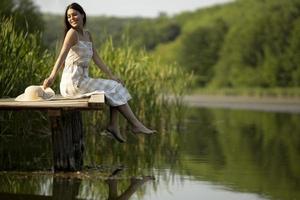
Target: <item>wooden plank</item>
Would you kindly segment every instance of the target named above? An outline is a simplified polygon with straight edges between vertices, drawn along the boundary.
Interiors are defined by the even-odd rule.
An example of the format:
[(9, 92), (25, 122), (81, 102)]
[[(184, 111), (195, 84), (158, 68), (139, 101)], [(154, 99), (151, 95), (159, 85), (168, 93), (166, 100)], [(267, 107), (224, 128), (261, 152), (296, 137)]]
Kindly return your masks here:
[(60, 108), (67, 109), (65, 108), (78, 109), (99, 109), (103, 108), (104, 102), (104, 94), (98, 94), (95, 98), (98, 100), (91, 103), (89, 103), (90, 98), (70, 99), (62, 98), (61, 96), (57, 96), (54, 98), (50, 100), (46, 101), (16, 101), (12, 98), (0, 99), (0, 110), (4, 110), (25, 109), (51, 109)]
[(104, 95), (102, 94), (98, 94), (96, 95), (92, 95), (88, 101), (89, 108), (90, 107), (96, 107), (100, 105), (98, 104), (104, 103), (105, 99), (104, 100)]

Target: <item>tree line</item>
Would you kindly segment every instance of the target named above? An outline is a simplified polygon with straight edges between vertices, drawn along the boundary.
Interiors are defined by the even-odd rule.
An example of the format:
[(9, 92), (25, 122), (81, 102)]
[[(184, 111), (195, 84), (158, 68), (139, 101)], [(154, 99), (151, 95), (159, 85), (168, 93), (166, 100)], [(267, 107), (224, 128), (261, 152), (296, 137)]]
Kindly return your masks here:
[(170, 51), (172, 56), (168, 61), (177, 60), (182, 66), (195, 73), (198, 85), (204, 87), (230, 88), (255, 87), (267, 88), (278, 87), (300, 87), (300, 1), (296, 0), (283, 1), (279, 0), (238, 0), (229, 4), (195, 12), (181, 15), (176, 17), (181, 24), (184, 31), (173, 43), (166, 47), (157, 50), (161, 56), (163, 51)]

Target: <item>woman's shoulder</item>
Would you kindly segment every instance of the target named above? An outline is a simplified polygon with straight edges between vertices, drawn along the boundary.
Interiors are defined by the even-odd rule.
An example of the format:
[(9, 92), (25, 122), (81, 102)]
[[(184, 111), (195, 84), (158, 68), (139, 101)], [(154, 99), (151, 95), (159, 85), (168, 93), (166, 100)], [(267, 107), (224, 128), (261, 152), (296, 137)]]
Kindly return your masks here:
[(76, 36), (77, 38), (77, 34), (78, 34), (76, 30), (74, 28), (70, 28), (67, 32), (66, 35), (71, 36)]
[(65, 41), (66, 40), (72, 43), (73, 44), (77, 43), (78, 41), (78, 35), (76, 30), (72, 28), (70, 28), (67, 32), (65, 37)]

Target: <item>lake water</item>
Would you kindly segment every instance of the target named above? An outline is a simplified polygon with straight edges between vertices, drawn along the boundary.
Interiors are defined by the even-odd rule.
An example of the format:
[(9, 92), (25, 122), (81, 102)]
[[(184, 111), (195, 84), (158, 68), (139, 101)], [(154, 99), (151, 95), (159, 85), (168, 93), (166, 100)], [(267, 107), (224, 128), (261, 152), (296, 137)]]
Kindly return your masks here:
[(40, 136), (32, 134), (28, 136), (17, 137), (11, 136), (0, 137), (0, 199), (119, 199), (168, 200), (197, 199), (213, 200), (217, 199), (232, 200), (258, 200), (262, 199), (287, 200), (300, 199), (300, 115), (296, 114), (220, 109), (188, 108), (185, 117), (176, 130), (158, 133), (154, 136), (140, 136), (136, 137), (129, 133), (126, 135), (128, 142), (121, 145), (100, 132), (90, 129), (86, 131), (85, 168), (82, 172), (74, 173), (51, 173), (51, 135)]

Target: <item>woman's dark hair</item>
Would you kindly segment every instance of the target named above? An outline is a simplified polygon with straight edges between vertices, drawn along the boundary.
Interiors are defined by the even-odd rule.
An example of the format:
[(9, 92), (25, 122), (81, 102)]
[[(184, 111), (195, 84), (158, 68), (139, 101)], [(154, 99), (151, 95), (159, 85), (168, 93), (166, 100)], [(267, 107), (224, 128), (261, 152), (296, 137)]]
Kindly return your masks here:
[(82, 7), (78, 4), (77, 3), (73, 3), (69, 5), (68, 5), (65, 12), (65, 20), (64, 18), (65, 25), (65, 29), (64, 36), (66, 36), (66, 34), (71, 27), (70, 22), (69, 24), (67, 13), (69, 9), (73, 9), (77, 11), (83, 15), (83, 27), (86, 23), (86, 14)]

